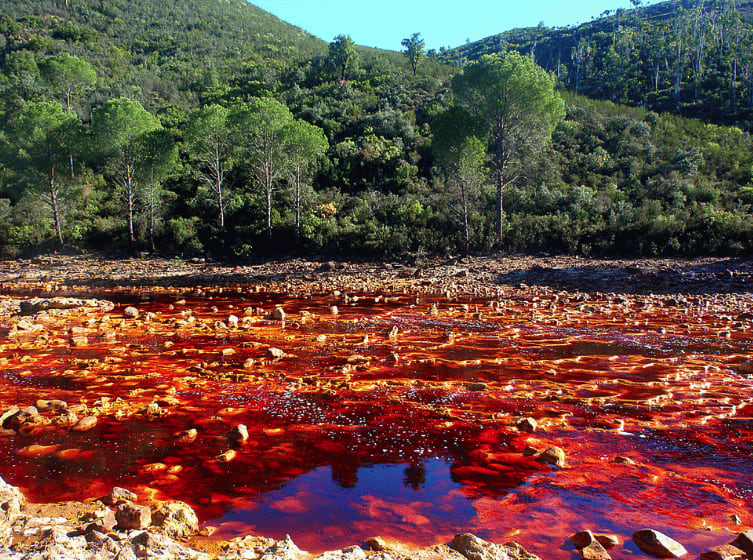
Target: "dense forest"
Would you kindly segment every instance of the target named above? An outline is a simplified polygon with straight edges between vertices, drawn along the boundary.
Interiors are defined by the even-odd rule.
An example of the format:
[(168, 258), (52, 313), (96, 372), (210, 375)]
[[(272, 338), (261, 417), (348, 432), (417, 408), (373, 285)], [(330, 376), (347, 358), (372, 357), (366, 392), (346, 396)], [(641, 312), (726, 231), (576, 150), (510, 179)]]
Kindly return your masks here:
[[(157, 251), (186, 256), (205, 254), (237, 258), (296, 253), (383, 257), (425, 252), (510, 251), (653, 255), (749, 254), (753, 246), (753, 149), (750, 132), (753, 93), (750, 7), (735, 1), (681, 1), (610, 14), (578, 28), (517, 30), (451, 51), (425, 52), (419, 33), (405, 39), (399, 52), (355, 46), (346, 31), (327, 44), (241, 0), (34, 0), (5, 0), (0, 22), (0, 250), (3, 257), (47, 250)], [(506, 127), (494, 128), (492, 111), (507, 111)]]

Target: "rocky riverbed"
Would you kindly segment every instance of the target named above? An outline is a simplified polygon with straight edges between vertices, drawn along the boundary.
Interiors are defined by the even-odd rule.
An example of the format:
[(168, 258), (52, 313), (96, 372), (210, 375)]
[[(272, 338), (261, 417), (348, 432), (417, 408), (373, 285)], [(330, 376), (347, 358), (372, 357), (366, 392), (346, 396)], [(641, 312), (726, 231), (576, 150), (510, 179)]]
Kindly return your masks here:
[[(750, 404), (742, 391), (753, 369), (747, 341), (753, 322), (753, 262), (738, 259), (597, 261), (560, 257), (479, 258), (446, 260), (413, 258), (408, 262), (383, 264), (293, 260), (241, 266), (213, 262), (142, 259), (113, 261), (94, 257), (46, 257), (0, 263), (0, 310), (4, 368), (14, 377), (19, 394), (1, 413), (2, 437), (27, 444), (13, 452), (30, 463), (84, 465), (110, 457), (80, 444), (92, 431), (127, 423), (169, 423), (199, 409), (182, 398), (189, 390), (214, 384), (277, 385), (300, 403), (336, 405), (339, 391), (347, 391), (349, 401), (372, 390), (402, 414), (416, 414), (434, 430), (482, 430), (472, 465), (457, 457), (452, 474), (480, 497), (500, 495), (487, 477), (512, 461), (529, 477), (542, 476), (547, 484), (575, 485), (580, 467), (609, 485), (580, 440), (585, 434), (597, 448), (603, 439), (637, 432), (689, 440), (672, 419), (676, 414), (673, 391), (694, 402), (687, 416), (687, 430), (709, 432), (692, 445), (708, 445), (717, 434), (745, 446)], [(163, 499), (192, 470), (181, 464), (145, 459), (138, 464), (138, 475), (154, 482), (140, 484), (135, 494), (96, 481), (101, 496), (55, 504), (29, 504), (17, 487), (0, 483), (2, 558), (353, 558), (405, 559), (462, 558), (538, 558), (517, 544), (495, 545), (464, 533), (435, 546), (420, 548), (378, 538), (318, 555), (305, 554), (291, 541), (249, 535), (223, 541), (212, 536), (212, 525), (201, 527), (191, 505)], [(554, 380), (535, 387), (538, 376), (515, 382), (516, 399), (546, 403), (511, 414), (501, 396), (514, 390), (493, 377), (464, 380), (374, 380), (368, 377), (374, 366), (429, 363), (484, 340), (476, 331), (489, 323), (516, 339), (529, 322), (555, 333), (568, 333), (587, 324), (604, 329), (618, 318), (651, 344), (656, 336), (704, 340), (703, 360), (648, 360), (609, 367), (627, 377), (619, 391), (633, 391), (635, 372), (648, 372), (657, 379), (619, 405), (634, 412), (627, 422), (609, 408), (614, 382), (573, 378), (571, 396)], [(226, 406), (198, 429), (175, 432), (169, 444), (202, 442), (214, 454), (203, 468), (218, 475), (258, 449), (291, 453), (292, 447), (264, 445), (285, 433), (281, 426), (254, 431), (235, 420), (241, 412)], [(553, 555), (568, 551), (589, 560), (645, 554), (660, 557), (682, 555), (684, 547), (661, 533), (637, 531), (632, 537), (586, 531), (563, 538), (561, 526), (549, 536), (545, 527), (557, 515), (536, 520)], [(729, 514), (715, 514), (713, 527), (694, 512), (694, 518), (713, 538), (697, 540), (693, 549), (709, 560), (753, 559), (747, 504), (706, 483), (702, 491), (713, 507)], [(353, 294), (369, 294), (370, 306), (390, 300), (441, 325), (462, 325), (468, 332), (430, 331), (438, 340), (423, 341), (419, 330), (404, 318), (393, 324), (380, 322), (368, 334), (350, 331), (364, 327), (360, 310), (367, 298)], [(638, 451), (611, 457), (614, 481), (639, 477), (686, 489), (697, 483), (692, 472), (680, 470), (667, 474)], [(492, 364), (539, 369), (544, 377), (582, 375), (583, 359), (536, 353), (502, 362), (484, 358), (463, 363), (464, 368)], [(301, 301), (317, 300), (318, 314), (272, 303), (268, 309), (222, 307), (222, 292), (240, 286)], [(37, 358), (58, 347), (44, 380), (69, 387), (90, 384), (76, 404), (39, 391), (39, 383), (25, 383)], [(447, 401), (431, 410), (416, 397), (417, 391), (455, 395), (458, 391), (502, 404), (493, 412)], [(329, 345), (327, 369), (317, 376), (289, 369), (299, 354)], [(139, 369), (151, 354), (174, 363), (178, 375), (170, 383), (160, 383), (160, 375)], [(210, 353), (200, 348), (179, 347), (189, 332), (224, 343)], [(170, 310), (152, 312), (139, 305), (146, 293), (169, 301)], [(134, 383), (116, 398), (110, 389), (115, 369)], [(210, 293), (207, 312), (187, 310), (185, 297), (204, 298)], [(511, 518), (525, 522), (525, 509), (508, 500)], [(131, 299), (133, 306), (114, 303), (106, 297), (112, 290)], [(720, 339), (724, 357), (709, 359), (705, 353)], [(331, 334), (299, 334), (322, 322)], [(577, 419), (570, 409), (586, 404), (589, 415)], [(733, 482), (716, 470), (720, 489)], [(420, 511), (411, 511), (406, 518), (425, 523)], [(538, 555), (546, 559), (546, 547), (537, 547)], [(286, 498), (285, 507), (302, 507)], [(717, 375), (719, 386), (707, 385)]]

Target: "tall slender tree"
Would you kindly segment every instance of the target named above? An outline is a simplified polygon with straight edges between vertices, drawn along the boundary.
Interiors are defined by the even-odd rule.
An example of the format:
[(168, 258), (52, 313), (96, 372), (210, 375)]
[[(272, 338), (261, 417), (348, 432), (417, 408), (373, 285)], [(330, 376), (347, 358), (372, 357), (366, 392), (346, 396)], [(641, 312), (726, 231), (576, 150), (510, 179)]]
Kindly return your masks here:
[(178, 148), (171, 134), (163, 129), (156, 129), (145, 133), (136, 139), (137, 161), (137, 173), (140, 185), (140, 197), (146, 213), (150, 247), (155, 251), (155, 232), (160, 216), (163, 194), (162, 184), (168, 177), (179, 169), (180, 161)]
[(63, 205), (70, 192), (71, 183), (66, 174), (68, 153), (72, 153), (76, 148), (73, 143), (78, 136), (77, 130), (82, 124), (73, 112), (64, 110), (59, 103), (53, 101), (28, 104), (9, 125), (8, 130), (12, 153), (9, 159), (11, 165), (27, 182), (28, 189), (39, 197), (51, 211), (57, 240), (60, 245), (65, 244), (62, 231)]
[(420, 33), (414, 33), (408, 38), (403, 39), (401, 43), (404, 48), (403, 52), (407, 57), (414, 75), (416, 77), (418, 66), (425, 56), (425, 43)]
[(108, 101), (103, 107), (93, 111), (92, 128), (95, 144), (106, 164), (116, 193), (120, 196), (126, 211), (129, 242), (133, 245), (135, 238), (134, 222), (139, 182), (138, 170), (140, 153), (139, 146), (140, 138), (143, 134), (161, 128), (160, 122), (137, 101), (127, 98), (120, 98)]
[(286, 151), (286, 134), (288, 127), (293, 121), (293, 116), (287, 107), (274, 99), (262, 98), (236, 109), (230, 116), (234, 138), (237, 138), (239, 154), (248, 165), (253, 182), (261, 190), (265, 211), (265, 222), (268, 241), (272, 243), (272, 221), (273, 195), (279, 181), (285, 174), (290, 161), (289, 155)]
[(188, 157), (194, 164), (194, 170), (203, 185), (207, 187), (213, 194), (213, 199), (217, 205), (219, 226), (221, 230), (225, 230), (225, 212), (226, 208), (225, 189), (226, 175), (233, 165), (232, 156), (234, 144), (229, 127), (228, 119), (229, 111), (224, 107), (214, 104), (197, 110), (190, 114), (186, 132), (186, 149)]
[(550, 141), (553, 129), (565, 116), (564, 102), (555, 89), (555, 78), (539, 67), (530, 58), (514, 53), (501, 55), (485, 55), (478, 61), (467, 65), (462, 72), (452, 79), (452, 89), (456, 105), (483, 124), (488, 142), (492, 169), (497, 184), (496, 203), (496, 231), (498, 243), (502, 243), (504, 217), (503, 200), (505, 186), (517, 179), (517, 165), (524, 155), (540, 148)]
[(288, 168), (289, 178), (293, 188), (294, 196), (295, 224), (296, 245), (300, 244), (301, 211), (303, 203), (304, 193), (309, 181), (311, 171), (315, 164), (325, 153), (329, 145), (328, 141), (322, 129), (303, 120), (297, 120), (287, 125), (283, 133), (285, 140), (285, 149), (290, 160)]

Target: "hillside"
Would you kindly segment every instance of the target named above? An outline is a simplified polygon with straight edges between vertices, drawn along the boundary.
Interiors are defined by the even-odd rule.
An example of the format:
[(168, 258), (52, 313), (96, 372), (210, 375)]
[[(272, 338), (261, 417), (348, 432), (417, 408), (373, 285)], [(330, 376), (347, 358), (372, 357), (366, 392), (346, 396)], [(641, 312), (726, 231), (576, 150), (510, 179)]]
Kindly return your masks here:
[(643, 107), (659, 112), (668, 111), (721, 124), (734, 124), (749, 130), (753, 125), (753, 2), (730, 0), (673, 0), (632, 10), (605, 11), (600, 18), (576, 27), (556, 28), (541, 27), (512, 30), (442, 53), (443, 60), (459, 62), (477, 59), (485, 54), (513, 50), (534, 56), (537, 63), (558, 76), (561, 84), (571, 90), (594, 98)]
[[(450, 79), (463, 69), (440, 59), (479, 57), (492, 43), (469, 45), (461, 52), (426, 55), (413, 71), (405, 54), (344, 44), (348, 60), (338, 61), (334, 47), (240, 0), (178, 0), (169, 4), (152, 0), (67, 0), (6, 0), (0, 27), (0, 256), (9, 256), (58, 248), (62, 242), (78, 250), (132, 251), (151, 248), (180, 255), (214, 254), (237, 258), (286, 253), (382, 256), (421, 252), (454, 253), (464, 250), (456, 189), (435, 158), (434, 120), (451, 105)], [(576, 93), (563, 92), (568, 112), (547, 143), (516, 160), (516, 178), (504, 186), (504, 242), (495, 233), (495, 187), (489, 167), (489, 144), (484, 137), (479, 184), (474, 187), (469, 206), (470, 249), (481, 253), (495, 249), (610, 255), (694, 255), (749, 254), (753, 248), (753, 143), (748, 133), (713, 121), (744, 123), (747, 109), (725, 114), (723, 103), (701, 121), (661, 112), (660, 96), (632, 99), (621, 85), (637, 83), (625, 69), (622, 82), (591, 71), (581, 74)], [(590, 70), (613, 37), (631, 36), (631, 20), (644, 19), (643, 28), (674, 20), (658, 6), (647, 11), (616, 13), (577, 30), (516, 30), (504, 35), (506, 48), (534, 49), (538, 62), (551, 70), (552, 50), (560, 40), (559, 53), (575, 40), (591, 46)], [(264, 187), (255, 173), (250, 135), (258, 128), (259, 107), (277, 111), (283, 135), (297, 127), (312, 132), (318, 146), (302, 175), (296, 175), (283, 139), (272, 144), (277, 150), (276, 174)], [(221, 137), (221, 194), (216, 195), (200, 139), (208, 137)], [(682, 113), (700, 112), (717, 94), (713, 80), (698, 85), (698, 100), (669, 107)], [(558, 67), (562, 84), (572, 84), (573, 73), (564, 61)], [(45, 123), (64, 122), (47, 144)], [(117, 138), (128, 138), (117, 153), (109, 144)], [(163, 160), (155, 160), (155, 142), (165, 148)], [(645, 30), (641, 49), (654, 46)], [(662, 72), (659, 93), (669, 95)], [(636, 108), (585, 95), (630, 103)]]

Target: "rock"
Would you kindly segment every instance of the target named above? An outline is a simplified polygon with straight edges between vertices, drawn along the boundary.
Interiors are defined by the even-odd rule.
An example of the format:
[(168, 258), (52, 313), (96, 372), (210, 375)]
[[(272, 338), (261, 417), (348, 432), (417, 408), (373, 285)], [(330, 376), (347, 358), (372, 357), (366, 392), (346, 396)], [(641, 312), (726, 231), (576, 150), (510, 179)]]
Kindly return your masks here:
[(286, 535), (285, 539), (276, 542), (264, 550), (259, 560), (301, 560), (308, 555), (304, 554), (293, 542), (289, 535)]
[(745, 560), (748, 556), (745, 551), (731, 544), (725, 544), (713, 548), (708, 551), (701, 553), (700, 558), (703, 560)]
[(649, 555), (659, 558), (676, 558), (687, 554), (687, 550), (678, 542), (659, 532), (651, 529), (643, 529), (633, 533), (633, 540), (637, 547), (643, 552)]
[(516, 425), (519, 431), (524, 432), (532, 433), (537, 429), (538, 425), (537, 421), (533, 418), (527, 417), (518, 421)]
[(612, 461), (613, 463), (618, 464), (630, 465), (634, 465), (636, 464), (634, 460), (628, 457), (622, 456), (616, 456)]
[(249, 435), (248, 430), (246, 425), (242, 424), (238, 424), (229, 431), (226, 437), (231, 441), (238, 444), (243, 444), (249, 439)]
[(371, 550), (376, 551), (384, 551), (388, 548), (387, 544), (383, 538), (378, 536), (367, 539), (365, 543)]
[(542, 451), (530, 445), (527, 445), (522, 451), (521, 453), (525, 456), (529, 457), (539, 455)]
[(477, 383), (472, 383), (468, 385), (468, 389), (469, 391), (478, 392), (483, 392), (488, 390), (489, 388), (487, 384), (482, 382), (475, 382)]
[(608, 549), (613, 548), (619, 545), (620, 541), (618, 536), (613, 534), (603, 534), (599, 533), (594, 535), (596, 541), (600, 543), (604, 548)]
[(88, 533), (92, 531), (95, 531), (103, 533), (108, 533), (114, 529), (117, 524), (117, 520), (113, 511), (106, 507), (94, 513), (94, 519), (86, 526), (85, 531)]
[(329, 307), (329, 313), (334, 316), (336, 316), (339, 314), (339, 310), (337, 306), (333, 305)]
[(574, 534), (569, 537), (571, 541), (577, 549), (581, 549), (585, 547), (594, 542), (595, 538), (593, 534), (590, 530), (585, 530)]
[(9, 484), (0, 477), (0, 514), (10, 515), (19, 513), (25, 503), (25, 499), (19, 488)]
[(234, 315), (230, 315), (227, 320), (226, 322), (229, 328), (237, 328), (239, 323), (239, 319), (238, 317)]
[(20, 412), (20, 408), (14, 405), (5, 410), (0, 417), (0, 427), (5, 427), (5, 424), (8, 419), (14, 416)]
[(139, 313), (138, 309), (132, 306), (129, 306), (125, 308), (123, 313), (124, 317), (128, 318), (135, 319), (139, 317)]
[(237, 455), (236, 451), (232, 449), (220, 454), (216, 457), (216, 461), (222, 463), (227, 463), (233, 461)]
[(281, 307), (277, 307), (272, 313), (271, 315), (274, 320), (280, 321), (284, 321), (286, 316), (285, 312)]
[(282, 350), (278, 348), (274, 347), (269, 347), (271, 348), (268, 348), (266, 353), (268, 357), (276, 360), (279, 359), (283, 358), (285, 356), (285, 352)]
[(314, 560), (362, 560), (366, 558), (365, 552), (359, 546), (350, 546), (338, 551), (329, 551), (315, 557)]
[(181, 538), (197, 533), (199, 528), (199, 523), (197, 515), (189, 505), (183, 502), (177, 501), (165, 505), (160, 508), (153, 514), (152, 519), (154, 525), (163, 529), (168, 536)]
[(455, 535), (449, 547), (463, 555), (469, 560), (540, 560), (538, 556), (532, 554), (516, 543), (512, 542), (502, 545), (498, 545), (485, 541), (470, 533), (460, 533)]
[(37, 422), (40, 418), (36, 407), (31, 406), (17, 411), (16, 413), (9, 417), (2, 423), (2, 427), (14, 430), (19, 430), (23, 425), (30, 424)]
[(86, 416), (74, 424), (70, 430), (78, 432), (83, 432), (88, 431), (96, 427), (99, 419), (95, 416)]
[(735, 540), (730, 543), (733, 546), (738, 548), (742, 550), (751, 558), (753, 558), (753, 528), (743, 533), (739, 533), (735, 539)]
[(49, 400), (39, 399), (35, 404), (38, 411), (42, 413), (51, 411), (58, 413), (64, 412), (68, 409), (68, 404), (64, 401), (55, 399)]
[(127, 489), (119, 487), (114, 487), (109, 494), (102, 499), (102, 502), (107, 505), (114, 506), (126, 503), (137, 501), (137, 495), (133, 492)]
[(252, 358), (249, 358), (244, 361), (243, 366), (244, 369), (249, 369), (253, 367), (256, 363), (256, 360)]
[(579, 550), (580, 557), (584, 560), (612, 560), (606, 549), (597, 541), (595, 540)]
[(753, 375), (753, 359), (748, 359), (741, 364), (738, 368), (738, 372), (745, 375)]
[(125, 503), (118, 506), (115, 516), (117, 520), (117, 527), (122, 530), (139, 529), (144, 529), (150, 526), (152, 518), (150, 507), (129, 503)]
[(150, 560), (209, 560), (209, 555), (186, 547), (176, 542), (169, 537), (147, 531), (143, 531), (130, 539), (137, 557), (146, 558)]
[(186, 444), (193, 443), (197, 439), (198, 431), (194, 428), (193, 428), (177, 433), (173, 436), (173, 440), (177, 443)]
[(547, 464), (561, 468), (565, 466), (565, 460), (566, 458), (564, 450), (558, 447), (550, 447), (537, 457), (537, 461), (544, 464)]

